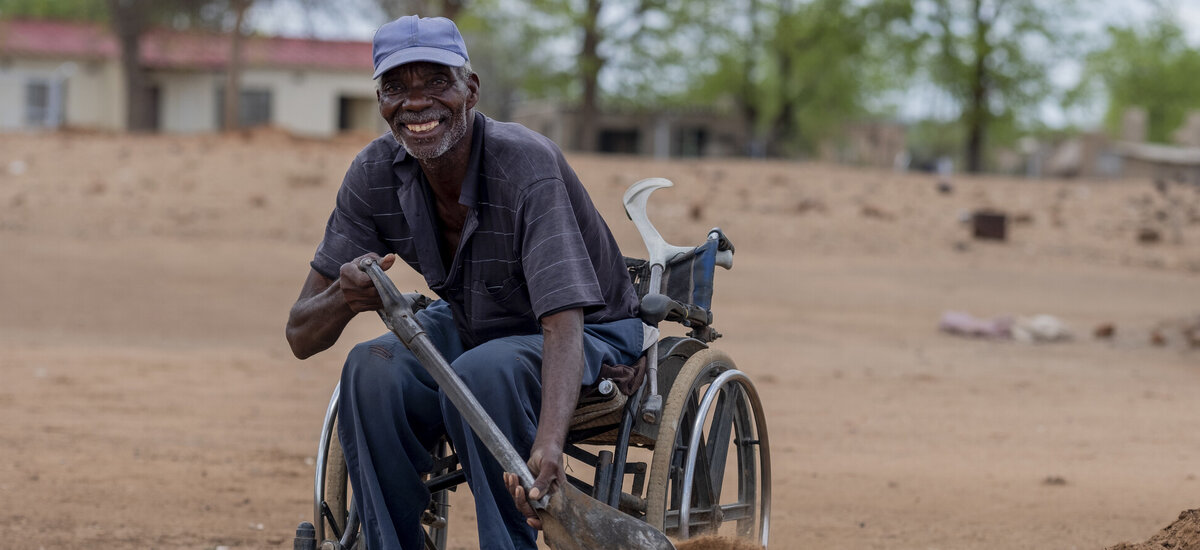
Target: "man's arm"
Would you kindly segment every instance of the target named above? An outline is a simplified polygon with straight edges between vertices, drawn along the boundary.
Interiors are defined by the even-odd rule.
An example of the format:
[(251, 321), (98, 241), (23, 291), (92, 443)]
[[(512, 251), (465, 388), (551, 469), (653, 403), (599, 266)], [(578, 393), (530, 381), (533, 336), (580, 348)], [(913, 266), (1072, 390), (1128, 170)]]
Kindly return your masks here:
[[(341, 266), (338, 280), (331, 280), (311, 269), (299, 297), (290, 312), (286, 330), (286, 337), (295, 356), (304, 359), (331, 347), (336, 341), (350, 320), (359, 312), (379, 309), (382, 304), (369, 276), (359, 270), (357, 266), (360, 257)], [(384, 270), (390, 268), (397, 256), (390, 254), (380, 260), (378, 255), (372, 253), (362, 256), (375, 258)]]
[[(573, 413), (577, 405), (584, 371), (583, 339), (583, 309), (570, 309), (547, 315), (541, 319), (543, 335), (542, 384), (542, 400), (539, 423), (528, 464), (536, 478), (528, 497), (535, 500), (553, 489), (552, 484), (567, 483), (562, 462), (563, 449)], [(524, 491), (516, 482), (515, 475), (506, 474), (505, 479), (519, 507), (529, 519), (530, 526), (540, 529), (541, 523), (524, 497)]]

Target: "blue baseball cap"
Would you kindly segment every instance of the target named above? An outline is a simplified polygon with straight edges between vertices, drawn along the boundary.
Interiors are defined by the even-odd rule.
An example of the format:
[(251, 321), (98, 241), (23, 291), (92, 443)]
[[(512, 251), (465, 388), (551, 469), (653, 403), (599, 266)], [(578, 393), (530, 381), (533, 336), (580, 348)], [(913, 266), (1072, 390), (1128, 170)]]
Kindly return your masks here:
[(457, 67), (465, 65), (469, 59), (464, 41), (455, 24), (449, 19), (440, 17), (426, 18), (410, 15), (385, 24), (376, 31), (373, 40), (373, 57), (375, 70), (372, 78), (378, 78), (389, 70), (407, 63), (422, 61)]

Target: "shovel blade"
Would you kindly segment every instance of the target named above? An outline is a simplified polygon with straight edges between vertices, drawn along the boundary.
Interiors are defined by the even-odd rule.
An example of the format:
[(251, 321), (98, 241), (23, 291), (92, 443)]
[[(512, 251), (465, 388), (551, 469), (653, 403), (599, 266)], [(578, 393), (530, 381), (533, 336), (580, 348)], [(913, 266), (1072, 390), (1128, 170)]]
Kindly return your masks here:
[(646, 523), (593, 499), (567, 482), (551, 495), (548, 506), (540, 512), (546, 543), (554, 550), (676, 550), (666, 535)]

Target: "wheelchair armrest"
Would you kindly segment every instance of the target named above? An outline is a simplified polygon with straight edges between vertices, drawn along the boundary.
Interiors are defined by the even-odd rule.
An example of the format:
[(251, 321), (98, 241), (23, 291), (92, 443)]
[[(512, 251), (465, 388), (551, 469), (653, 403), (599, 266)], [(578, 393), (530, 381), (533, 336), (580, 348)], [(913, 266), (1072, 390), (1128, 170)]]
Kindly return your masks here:
[(669, 318), (673, 320), (686, 317), (687, 312), (684, 305), (662, 294), (648, 294), (641, 299), (639, 316), (646, 325), (655, 326)]
[(677, 322), (689, 327), (696, 326), (706, 326), (711, 324), (712, 317), (709, 311), (701, 307), (683, 303), (662, 294), (648, 294), (642, 298), (639, 313), (641, 320), (648, 325), (656, 326), (664, 320), (668, 321)]

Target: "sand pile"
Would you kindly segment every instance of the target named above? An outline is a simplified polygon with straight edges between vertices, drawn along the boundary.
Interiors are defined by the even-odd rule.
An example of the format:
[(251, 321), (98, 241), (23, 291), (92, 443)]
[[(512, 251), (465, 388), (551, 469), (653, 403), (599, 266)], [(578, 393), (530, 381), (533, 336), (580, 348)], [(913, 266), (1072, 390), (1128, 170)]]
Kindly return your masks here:
[(1200, 509), (1192, 509), (1181, 512), (1177, 520), (1143, 543), (1122, 543), (1108, 548), (1107, 550), (1189, 550), (1200, 549)]

